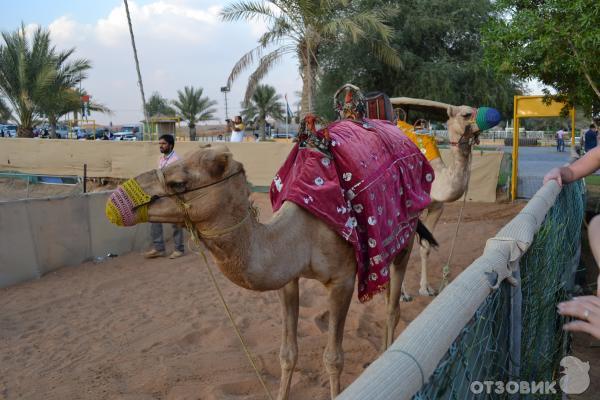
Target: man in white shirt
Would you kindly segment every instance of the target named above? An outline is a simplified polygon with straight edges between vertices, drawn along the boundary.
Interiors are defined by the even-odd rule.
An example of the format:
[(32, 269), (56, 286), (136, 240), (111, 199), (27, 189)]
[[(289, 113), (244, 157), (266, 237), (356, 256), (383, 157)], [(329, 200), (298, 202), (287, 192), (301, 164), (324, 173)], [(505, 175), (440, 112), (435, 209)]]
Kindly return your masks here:
[[(173, 135), (166, 134), (159, 137), (159, 147), (161, 154), (158, 162), (158, 166), (161, 170), (179, 160), (179, 156), (175, 153), (174, 148), (175, 143)], [(160, 223), (151, 223), (151, 235), (153, 243), (153, 249), (143, 255), (147, 258), (165, 257), (165, 247), (162, 224)], [(168, 258), (173, 259), (183, 256), (184, 251), (183, 234), (183, 230), (181, 226), (173, 223), (173, 238), (175, 245), (175, 249)]]
[(566, 133), (562, 128), (556, 133), (557, 145), (557, 151), (560, 152), (564, 152), (564, 148), (565, 146), (564, 141), (564, 137), (566, 134)]

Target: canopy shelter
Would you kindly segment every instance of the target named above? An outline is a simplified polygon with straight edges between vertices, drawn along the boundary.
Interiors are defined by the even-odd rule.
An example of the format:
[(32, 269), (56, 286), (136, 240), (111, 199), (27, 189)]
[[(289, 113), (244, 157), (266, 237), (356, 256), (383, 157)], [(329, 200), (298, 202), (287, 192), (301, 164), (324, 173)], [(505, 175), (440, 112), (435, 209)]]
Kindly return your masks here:
[(168, 134), (176, 136), (176, 127), (177, 123), (181, 120), (178, 116), (166, 116), (161, 114), (157, 114), (149, 119), (149, 133), (151, 141), (157, 138), (164, 134)]
[[(515, 200), (517, 196), (518, 176), (518, 165), (519, 135), (520, 119), (527, 118), (559, 117), (564, 116), (563, 110), (566, 106), (566, 103), (553, 101), (548, 103), (544, 102), (544, 96), (514, 96), (514, 121), (513, 140), (512, 163), (511, 196), (512, 200)], [(575, 109), (571, 107), (567, 109), (571, 120), (571, 146), (575, 146)]]
[(402, 109), (407, 115), (411, 111), (421, 112), (441, 121), (446, 121), (448, 117), (447, 111), (450, 105), (445, 103), (435, 101), (405, 97), (395, 97), (389, 99), (395, 109)]

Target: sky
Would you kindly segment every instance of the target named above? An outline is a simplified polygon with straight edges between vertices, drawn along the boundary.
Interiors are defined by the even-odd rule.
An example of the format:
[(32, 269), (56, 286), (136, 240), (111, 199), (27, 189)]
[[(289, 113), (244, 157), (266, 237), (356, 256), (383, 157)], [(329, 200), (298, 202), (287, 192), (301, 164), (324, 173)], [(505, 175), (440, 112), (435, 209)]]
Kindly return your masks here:
[[(222, 122), (225, 118), (225, 101), (220, 89), (226, 82), (233, 65), (246, 52), (257, 46), (257, 39), (266, 30), (265, 21), (221, 22), (219, 12), (229, 1), (191, 0), (129, 0), (129, 5), (146, 99), (155, 91), (168, 99), (175, 99), (178, 91), (187, 86), (202, 87), (205, 95), (218, 102), (216, 117)], [(41, 26), (50, 30), (53, 44), (59, 49), (77, 48), (73, 58), (85, 58), (91, 61), (93, 67), (82, 84), (94, 101), (107, 106), (114, 112), (110, 115), (92, 112), (91, 118), (102, 124), (111, 122), (115, 125), (138, 122), (143, 119), (142, 104), (123, 0), (0, 0), (0, 32), (15, 31), (23, 22), (29, 31)], [(262, 82), (275, 87), (282, 96), (287, 94), (292, 108), (297, 100), (295, 93), (302, 89), (296, 60), (288, 56), (275, 66)], [(235, 81), (228, 96), (228, 117), (238, 114), (251, 68)]]

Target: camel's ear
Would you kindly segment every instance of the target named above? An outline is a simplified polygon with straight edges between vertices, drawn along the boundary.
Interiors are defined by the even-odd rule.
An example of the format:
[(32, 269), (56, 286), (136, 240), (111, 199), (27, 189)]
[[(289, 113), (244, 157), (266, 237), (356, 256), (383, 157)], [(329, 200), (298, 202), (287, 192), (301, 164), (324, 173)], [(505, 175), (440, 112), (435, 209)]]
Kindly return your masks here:
[(204, 165), (208, 173), (214, 178), (221, 177), (229, 164), (231, 160), (232, 154), (228, 152), (218, 152), (220, 153), (213, 152), (212, 156), (204, 157)]
[(448, 107), (447, 110), (448, 117), (451, 118), (455, 117), (459, 112), (459, 107), (453, 106), (452, 105)]

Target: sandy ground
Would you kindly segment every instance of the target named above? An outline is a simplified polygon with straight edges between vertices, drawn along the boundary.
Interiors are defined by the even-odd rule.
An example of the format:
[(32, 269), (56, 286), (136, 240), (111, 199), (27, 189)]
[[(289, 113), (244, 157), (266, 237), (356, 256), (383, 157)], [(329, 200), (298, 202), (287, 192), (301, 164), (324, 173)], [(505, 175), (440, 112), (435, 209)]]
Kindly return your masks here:
[[(35, 281), (0, 290), (0, 399), (120, 399), (131, 400), (154, 399), (264, 399), (259, 384), (223, 312), (199, 257), (189, 252), (178, 260), (159, 259), (145, 260), (138, 254), (123, 255), (99, 264), (87, 263), (75, 268), (64, 268)], [(279, 376), (280, 312), (276, 292), (257, 293), (238, 288), (217, 273), (222, 288), (239, 325), (273, 393), (277, 391)], [(321, 362), (326, 339), (326, 292), (318, 282), (303, 280), (301, 284), (299, 335), (299, 358), (292, 384), (292, 399), (328, 399), (328, 381)], [(354, 297), (346, 324), (344, 345), (346, 361), (341, 383), (346, 387), (377, 357), (384, 324), (383, 296), (379, 296), (364, 306)], [(468, 203), (454, 258), (452, 277), (481, 254), (486, 239), (493, 235), (521, 208), (522, 204), (484, 204)], [(460, 205), (454, 203), (444, 214), (435, 234), (442, 245), (431, 257), (430, 280), (434, 288), (439, 285), (440, 267), (446, 260)], [(403, 303), (399, 332), (430, 302), (431, 298), (417, 297), (410, 303)], [(406, 283), (411, 293), (416, 293), (419, 279), (418, 254), (412, 254)], [(267, 196), (263, 194), (255, 196), (261, 210), (261, 219), (268, 219), (271, 214)]]

